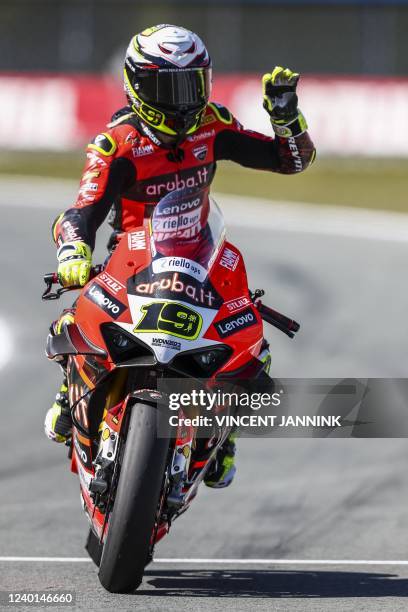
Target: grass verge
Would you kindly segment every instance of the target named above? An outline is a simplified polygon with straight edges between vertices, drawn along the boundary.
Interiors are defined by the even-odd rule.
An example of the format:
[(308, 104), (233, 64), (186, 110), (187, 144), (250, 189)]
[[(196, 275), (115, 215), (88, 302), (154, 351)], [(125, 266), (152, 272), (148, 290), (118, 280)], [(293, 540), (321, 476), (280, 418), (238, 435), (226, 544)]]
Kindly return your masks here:
[[(247, 169), (228, 162), (220, 162), (213, 186), (214, 191), (273, 199), (348, 206), (408, 212), (408, 203), (407, 192), (408, 180), (407, 175), (408, 161), (397, 159), (333, 158), (318, 159), (313, 166), (302, 174), (288, 176)], [(21, 153), (12, 152), (0, 154), (0, 173), (34, 175), (48, 177), (79, 179), (84, 161), (84, 152), (63, 153), (27, 152)]]

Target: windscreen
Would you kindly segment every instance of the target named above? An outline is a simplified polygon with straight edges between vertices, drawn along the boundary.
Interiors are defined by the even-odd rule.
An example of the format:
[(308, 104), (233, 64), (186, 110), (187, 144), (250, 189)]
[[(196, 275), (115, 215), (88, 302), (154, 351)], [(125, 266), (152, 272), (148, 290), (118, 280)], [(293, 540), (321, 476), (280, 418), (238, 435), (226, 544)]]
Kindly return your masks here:
[[(206, 276), (224, 240), (225, 228), (223, 216), (218, 206), (207, 190), (201, 192), (186, 190), (177, 190), (166, 195), (155, 207), (151, 220), (152, 243), (154, 254), (153, 271), (158, 272), (169, 268), (169, 258), (174, 257), (173, 266), (180, 265), (180, 272), (187, 272), (186, 267), (196, 263), (200, 273), (196, 276)], [(179, 259), (185, 259), (184, 263)]]

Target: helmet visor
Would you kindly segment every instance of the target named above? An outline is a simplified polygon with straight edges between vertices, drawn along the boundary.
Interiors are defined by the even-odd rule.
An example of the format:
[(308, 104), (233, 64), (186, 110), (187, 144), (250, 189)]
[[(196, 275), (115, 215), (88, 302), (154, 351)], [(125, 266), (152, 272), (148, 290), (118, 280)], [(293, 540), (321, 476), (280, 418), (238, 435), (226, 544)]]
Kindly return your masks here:
[(205, 68), (185, 69), (153, 70), (145, 69), (129, 75), (133, 87), (140, 97), (147, 103), (170, 109), (183, 107), (194, 108), (205, 106), (209, 99), (211, 88), (211, 68)]

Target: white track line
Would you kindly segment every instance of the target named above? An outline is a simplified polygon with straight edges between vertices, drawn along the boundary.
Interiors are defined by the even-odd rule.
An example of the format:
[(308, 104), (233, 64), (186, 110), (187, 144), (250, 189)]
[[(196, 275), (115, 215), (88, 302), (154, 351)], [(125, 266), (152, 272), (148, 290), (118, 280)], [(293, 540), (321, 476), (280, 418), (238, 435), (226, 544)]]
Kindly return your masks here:
[[(225, 215), (227, 225), (273, 231), (292, 232), (305, 234), (335, 236), (359, 239), (408, 243), (408, 214), (330, 205), (318, 205), (301, 202), (279, 201), (227, 194), (214, 194)], [(73, 180), (0, 174), (0, 206), (39, 208), (61, 211), (71, 206), (76, 198), (78, 182)]]
[[(227, 558), (223, 559), (215, 558), (156, 558), (153, 563), (174, 564), (199, 564), (256, 565), (346, 565), (350, 566), (355, 565), (364, 565), (373, 566), (377, 565), (404, 566), (408, 565), (408, 560), (363, 560), (309, 559), (255, 559)], [(0, 558), (0, 562), (40, 562), (63, 563), (86, 563), (91, 562), (91, 559), (86, 557), (44, 557), (12, 556), (4, 556)]]
[(8, 327), (4, 321), (0, 319), (0, 369), (5, 366), (10, 359), (12, 352), (12, 344), (11, 335)]
[(393, 560), (388, 561), (384, 560), (324, 560), (320, 559), (316, 560), (310, 559), (226, 559), (200, 559), (188, 558), (190, 559), (176, 558), (172, 559), (168, 558), (154, 559), (155, 563), (176, 563), (207, 564), (228, 564), (251, 565), (338, 565), (408, 565), (408, 561), (402, 560), (403, 561)]
[(39, 557), (31, 556), (5, 556), (0, 558), (0, 562), (36, 562), (69, 563), (74, 563), (91, 562), (92, 560), (87, 557)]

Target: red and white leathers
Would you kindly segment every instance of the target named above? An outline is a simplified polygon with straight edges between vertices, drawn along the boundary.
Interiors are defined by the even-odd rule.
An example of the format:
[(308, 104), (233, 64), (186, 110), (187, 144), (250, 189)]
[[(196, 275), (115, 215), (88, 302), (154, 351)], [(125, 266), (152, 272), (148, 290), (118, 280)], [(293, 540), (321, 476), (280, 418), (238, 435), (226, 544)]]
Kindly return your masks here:
[(230, 160), (246, 167), (287, 174), (298, 173), (307, 168), (314, 159), (315, 149), (307, 132), (291, 138), (271, 137), (244, 129), (225, 107), (210, 102), (206, 109), (199, 129), (175, 147), (164, 146), (151, 130), (141, 123), (129, 107), (118, 112), (106, 131), (98, 135), (87, 147), (87, 157), (76, 202), (54, 222), (53, 235), (57, 245), (79, 240), (94, 248), (96, 231), (112, 209), (111, 223), (116, 231), (129, 231), (143, 224), (144, 219), (150, 217), (153, 208), (164, 195), (177, 189), (188, 188), (203, 196), (209, 189), (215, 174), (217, 161)]

